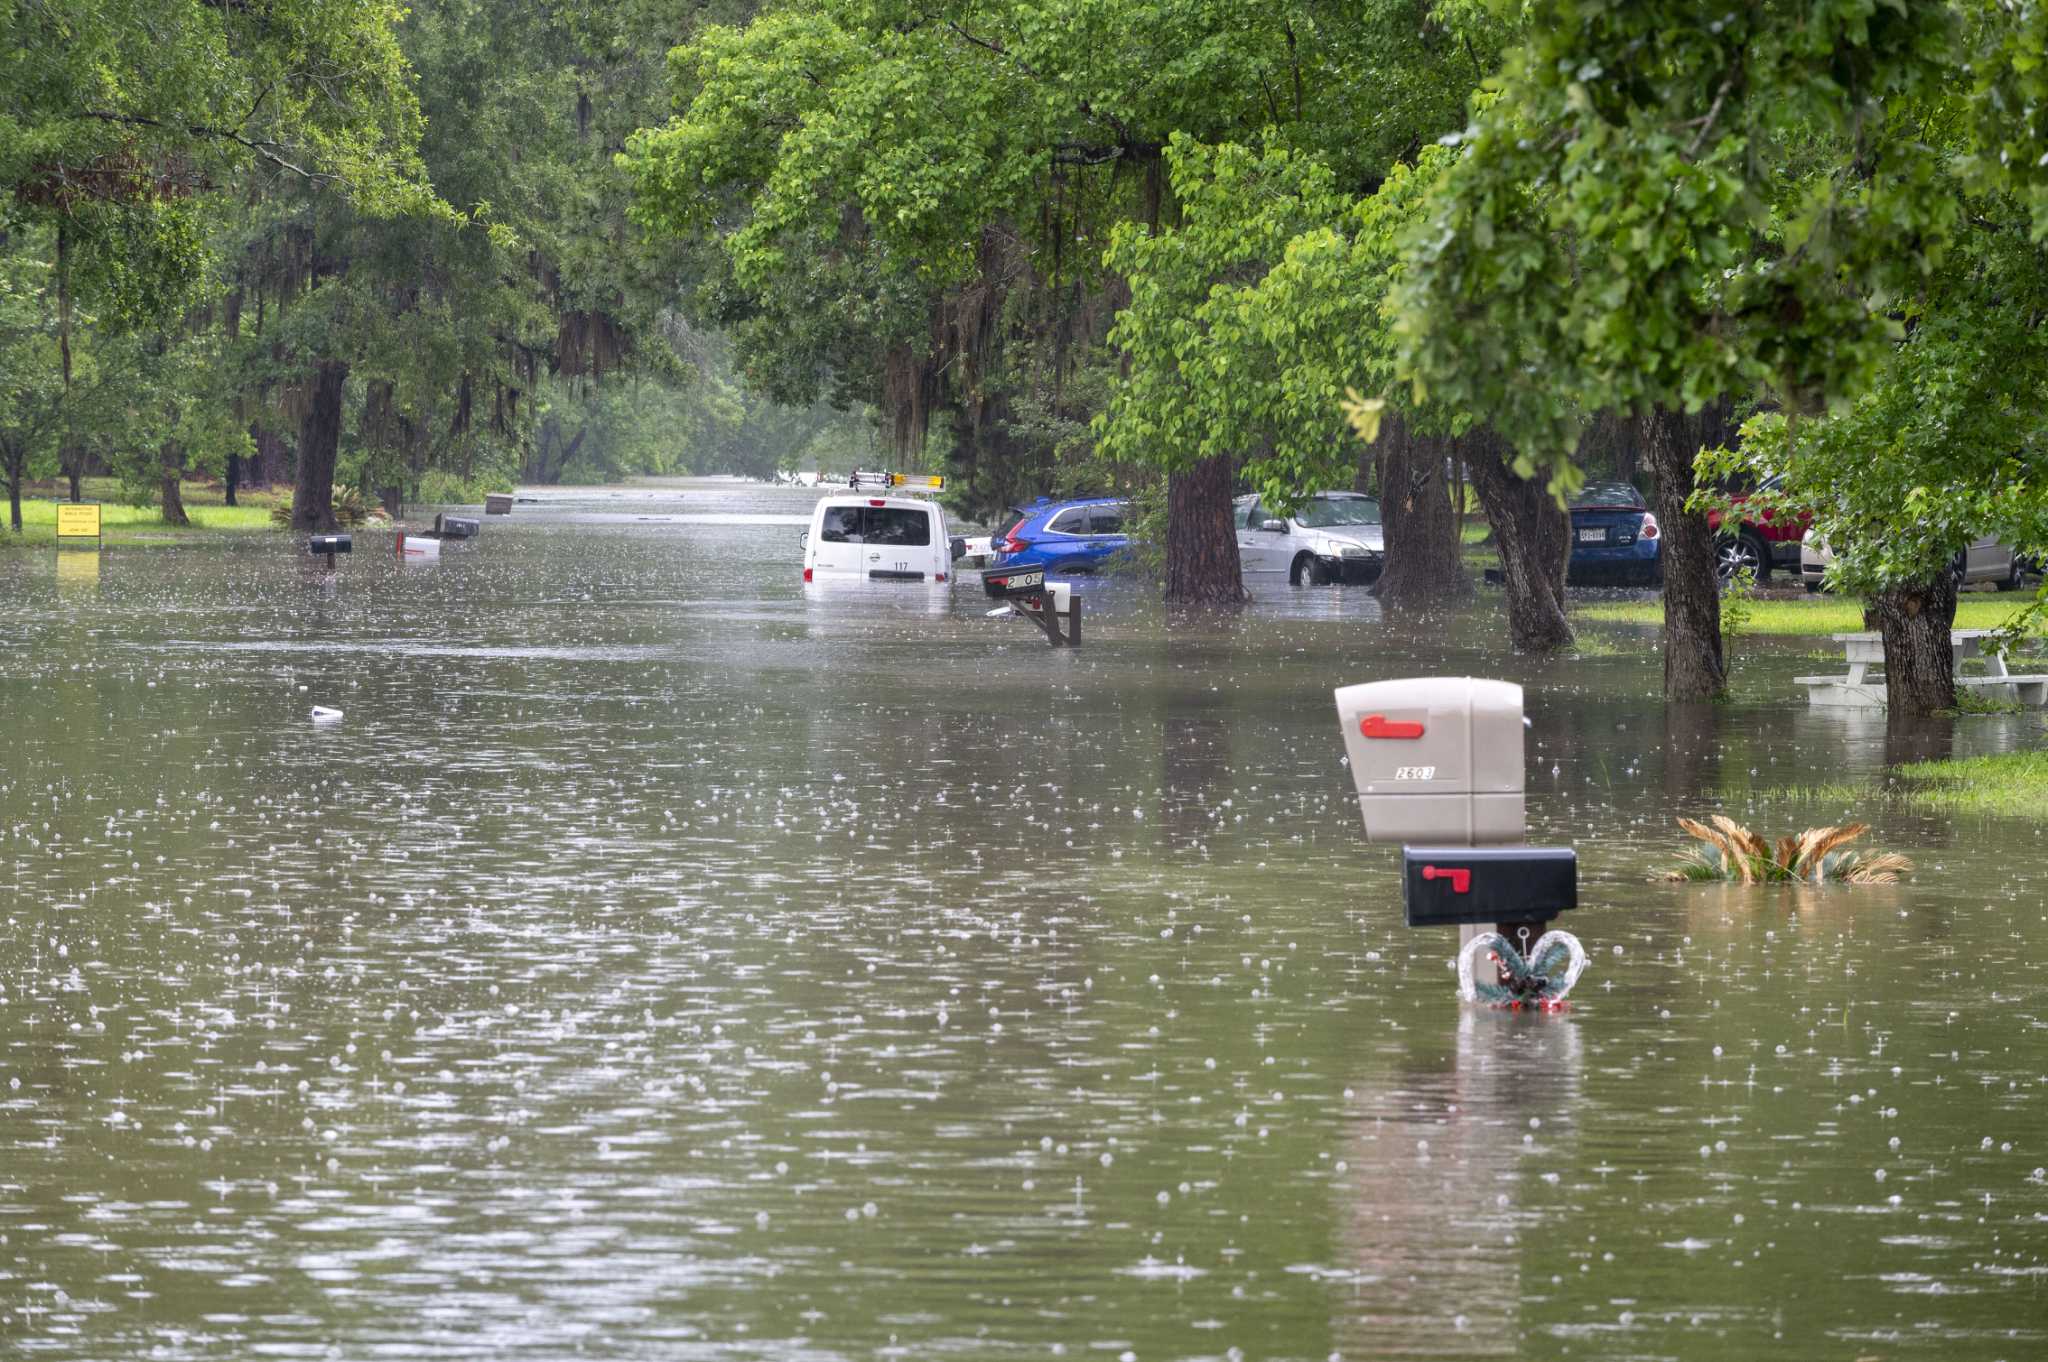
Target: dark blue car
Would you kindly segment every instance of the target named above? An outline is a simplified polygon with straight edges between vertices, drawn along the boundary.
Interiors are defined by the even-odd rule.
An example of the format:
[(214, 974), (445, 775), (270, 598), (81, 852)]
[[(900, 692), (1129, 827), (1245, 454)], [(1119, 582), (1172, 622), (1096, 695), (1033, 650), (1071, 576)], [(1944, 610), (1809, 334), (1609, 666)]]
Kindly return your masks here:
[(1640, 492), (1627, 482), (1595, 482), (1586, 484), (1574, 498), (1570, 507), (1571, 545), (1568, 578), (1572, 584), (1617, 584), (1655, 586), (1662, 585), (1661, 537), (1658, 525)]
[(1018, 519), (992, 537), (990, 567), (997, 568), (1044, 566), (1049, 573), (1078, 574), (1099, 570), (1112, 556), (1130, 546), (1126, 527), (1129, 511), (1128, 502), (1115, 498), (1093, 498), (1058, 502), (1044, 501), (1014, 511)]

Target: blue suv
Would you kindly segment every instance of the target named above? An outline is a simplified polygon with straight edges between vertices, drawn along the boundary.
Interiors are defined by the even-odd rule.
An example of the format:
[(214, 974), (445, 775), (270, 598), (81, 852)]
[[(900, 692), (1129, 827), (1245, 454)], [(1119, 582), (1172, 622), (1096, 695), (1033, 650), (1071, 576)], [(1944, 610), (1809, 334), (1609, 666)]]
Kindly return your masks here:
[(991, 536), (991, 569), (1044, 565), (1049, 572), (1086, 573), (1098, 570), (1113, 555), (1127, 548), (1130, 542), (1126, 527), (1129, 514), (1128, 502), (1115, 498), (1095, 498), (1055, 502), (1042, 499), (1028, 507), (1012, 508), (1006, 527)]

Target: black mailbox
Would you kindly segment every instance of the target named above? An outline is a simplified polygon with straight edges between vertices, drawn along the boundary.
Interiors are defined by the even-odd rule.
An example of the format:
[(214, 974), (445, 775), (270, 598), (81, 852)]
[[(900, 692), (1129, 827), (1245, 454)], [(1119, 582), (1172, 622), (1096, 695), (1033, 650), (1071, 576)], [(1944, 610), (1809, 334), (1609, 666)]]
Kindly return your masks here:
[(1545, 922), (1576, 906), (1576, 853), (1570, 848), (1516, 846), (1482, 847), (1404, 847), (1404, 898), (1408, 926)]
[(1046, 573), (1042, 564), (1027, 567), (993, 568), (983, 572), (982, 581), (985, 592), (989, 597), (1002, 598), (1043, 595), (1046, 589)]
[(309, 541), (309, 552), (314, 555), (330, 555), (352, 552), (352, 536), (344, 534), (336, 535), (315, 535)]

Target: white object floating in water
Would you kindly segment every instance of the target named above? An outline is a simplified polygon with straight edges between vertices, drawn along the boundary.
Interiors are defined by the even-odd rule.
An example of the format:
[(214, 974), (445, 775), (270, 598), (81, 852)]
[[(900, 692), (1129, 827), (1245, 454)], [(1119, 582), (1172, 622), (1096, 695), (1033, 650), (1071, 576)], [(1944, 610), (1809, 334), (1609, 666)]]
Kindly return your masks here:
[(314, 725), (324, 725), (338, 723), (343, 719), (343, 710), (320, 706), (314, 706), (311, 711), (311, 720)]
[(397, 552), (400, 559), (439, 559), (442, 544), (438, 539), (410, 536), (401, 533), (397, 540)]

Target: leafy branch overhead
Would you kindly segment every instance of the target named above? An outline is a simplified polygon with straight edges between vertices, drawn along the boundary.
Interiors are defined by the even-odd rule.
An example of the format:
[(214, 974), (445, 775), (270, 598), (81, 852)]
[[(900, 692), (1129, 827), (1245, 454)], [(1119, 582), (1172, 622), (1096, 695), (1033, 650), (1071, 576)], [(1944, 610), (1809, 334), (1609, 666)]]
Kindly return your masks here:
[(1418, 394), (1487, 416), (1523, 444), (1528, 464), (1565, 469), (1579, 411), (1659, 405), (1694, 410), (1715, 396), (1767, 387), (1793, 408), (1814, 411), (1864, 392), (1891, 356), (1929, 279), (1951, 256), (1971, 213), (1969, 195), (2013, 193), (2037, 205), (2048, 168), (2010, 155), (2038, 143), (2043, 119), (2038, 75), (2000, 76), (2042, 31), (2039, 5), (1870, 5), (1859, 0), (1730, 8), (1669, 0), (1545, 0), (1529, 9), (1527, 33), (1459, 140), (1463, 150), (1410, 243), (1410, 269), (1392, 302), (1405, 374)]

